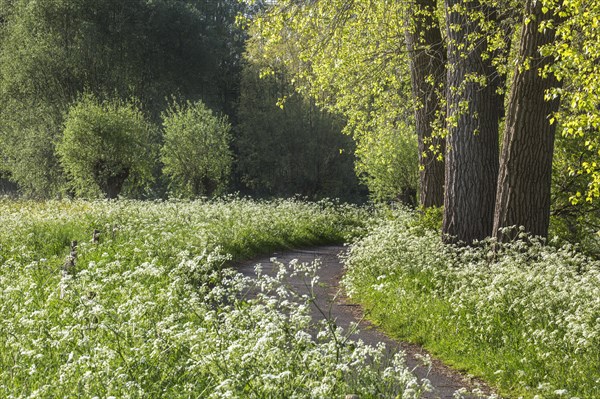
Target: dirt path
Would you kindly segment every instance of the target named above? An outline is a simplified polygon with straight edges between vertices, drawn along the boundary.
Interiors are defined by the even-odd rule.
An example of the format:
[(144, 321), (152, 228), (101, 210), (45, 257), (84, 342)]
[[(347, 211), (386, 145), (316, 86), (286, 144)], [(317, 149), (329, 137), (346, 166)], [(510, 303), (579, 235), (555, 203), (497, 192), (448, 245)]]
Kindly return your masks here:
[[(319, 273), (320, 283), (315, 291), (317, 298), (316, 302), (320, 309), (325, 310), (335, 321), (337, 325), (347, 330), (351, 323), (359, 322), (359, 332), (351, 338), (360, 339), (369, 344), (374, 345), (384, 341), (387, 348), (393, 351), (399, 348), (405, 352), (407, 364), (419, 378), (428, 378), (436, 389), (424, 397), (430, 399), (439, 398), (443, 399), (452, 398), (455, 391), (462, 387), (468, 387), (473, 388), (474, 382), (468, 380), (460, 373), (435, 360), (430, 371), (422, 365), (416, 357), (427, 354), (423, 349), (416, 345), (399, 342), (391, 339), (376, 329), (370, 324), (362, 319), (362, 309), (358, 306), (349, 304), (341, 294), (339, 283), (343, 273), (343, 266), (338, 258), (338, 254), (344, 250), (344, 246), (326, 246), (300, 250), (295, 250), (270, 254), (272, 255), (242, 263), (239, 267), (240, 272), (248, 276), (254, 276), (254, 267), (258, 262), (262, 265), (264, 273), (269, 274), (273, 269), (271, 258), (275, 257), (278, 261), (286, 264), (295, 259), (301, 262), (311, 262), (317, 259), (321, 259), (322, 265)], [(299, 291), (308, 293), (303, 280), (289, 282)], [(313, 318), (316, 320), (324, 318), (316, 306), (313, 306)]]

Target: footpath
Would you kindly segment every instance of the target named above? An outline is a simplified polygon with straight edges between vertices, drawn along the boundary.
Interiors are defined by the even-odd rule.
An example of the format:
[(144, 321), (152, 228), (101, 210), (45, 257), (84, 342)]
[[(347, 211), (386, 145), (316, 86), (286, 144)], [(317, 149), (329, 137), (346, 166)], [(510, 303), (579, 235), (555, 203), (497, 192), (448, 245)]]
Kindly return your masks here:
[[(264, 274), (274, 274), (274, 263), (270, 260), (275, 257), (277, 262), (287, 264), (295, 258), (300, 262), (312, 262), (319, 258), (322, 264), (318, 274), (320, 279), (318, 286), (314, 289), (316, 297), (316, 304), (312, 310), (313, 319), (318, 320), (324, 318), (322, 311), (338, 325), (347, 332), (351, 323), (359, 323), (359, 328), (351, 339), (361, 339), (366, 343), (374, 346), (381, 342), (385, 343), (387, 349), (392, 353), (400, 350), (405, 352), (407, 365), (419, 379), (425, 378), (429, 379), (435, 390), (423, 396), (427, 399), (452, 399), (456, 390), (464, 387), (470, 390), (477, 386), (485, 392), (490, 392), (488, 388), (476, 381), (467, 378), (462, 374), (433, 359), (431, 367), (424, 367), (420, 359), (427, 354), (422, 348), (416, 345), (395, 341), (385, 335), (364, 319), (362, 310), (360, 306), (351, 304), (343, 294), (339, 283), (344, 271), (344, 267), (338, 256), (346, 248), (342, 246), (325, 246), (306, 249), (272, 253), (271, 255), (245, 262), (238, 266), (238, 270), (246, 276), (254, 276), (254, 266), (260, 262)], [(288, 282), (299, 292), (309, 294), (303, 279), (299, 279)]]

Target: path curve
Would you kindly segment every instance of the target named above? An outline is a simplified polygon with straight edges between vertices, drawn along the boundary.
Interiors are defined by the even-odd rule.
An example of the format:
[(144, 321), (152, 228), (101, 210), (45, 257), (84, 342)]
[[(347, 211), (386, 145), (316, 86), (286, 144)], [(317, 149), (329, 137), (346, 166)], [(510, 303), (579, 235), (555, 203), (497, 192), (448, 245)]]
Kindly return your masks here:
[[(396, 341), (388, 337), (368, 322), (364, 320), (362, 310), (359, 306), (351, 304), (341, 293), (340, 280), (344, 271), (344, 267), (339, 258), (339, 254), (347, 249), (343, 246), (322, 246), (303, 249), (275, 252), (267, 256), (244, 262), (238, 265), (238, 270), (243, 274), (251, 277), (255, 276), (254, 266), (260, 263), (264, 274), (272, 274), (274, 263), (270, 260), (275, 257), (278, 262), (288, 264), (291, 260), (296, 259), (300, 262), (312, 262), (317, 259), (321, 259), (322, 265), (319, 273), (320, 283), (315, 290), (317, 306), (322, 309), (330, 309), (329, 316), (335, 320), (336, 325), (348, 330), (350, 323), (359, 323), (359, 332), (351, 338), (360, 339), (373, 346), (383, 341), (390, 351), (403, 350), (406, 354), (406, 363), (418, 378), (426, 378), (430, 380), (435, 390), (423, 396), (427, 399), (452, 399), (455, 391), (463, 387), (471, 388), (478, 387), (489, 393), (489, 388), (485, 387), (481, 382), (466, 378), (464, 375), (434, 359), (431, 370), (422, 366), (417, 357), (427, 354), (420, 346)], [(289, 281), (299, 292), (308, 293), (303, 280), (293, 281)], [(323, 318), (317, 307), (312, 306), (312, 316), (315, 321)]]

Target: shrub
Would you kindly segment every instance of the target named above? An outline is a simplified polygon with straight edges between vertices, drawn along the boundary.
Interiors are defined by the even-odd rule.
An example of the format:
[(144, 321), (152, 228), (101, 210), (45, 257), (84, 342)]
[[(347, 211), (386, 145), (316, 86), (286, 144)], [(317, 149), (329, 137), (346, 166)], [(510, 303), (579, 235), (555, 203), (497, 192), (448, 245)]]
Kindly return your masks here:
[(56, 156), (55, 148), (58, 136), (61, 130), (61, 122), (52, 116), (52, 111), (48, 105), (40, 104), (31, 104), (10, 100), (2, 104), (0, 127), (0, 169), (3, 175), (18, 185), (18, 192), (30, 198), (46, 198), (55, 196), (64, 191), (66, 180)]
[(116, 198), (124, 189), (130, 194), (139, 193), (152, 179), (152, 170), (155, 159), (154, 132), (152, 127), (146, 120), (135, 102), (125, 102), (120, 100), (102, 101), (87, 93), (71, 107), (66, 118), (62, 139), (56, 149), (63, 167), (71, 179), (77, 193), (84, 196), (96, 196), (103, 195), (109, 198)]
[(230, 126), (225, 117), (217, 116), (201, 102), (192, 103), (188, 102), (184, 105), (175, 103), (163, 113), (164, 144), (161, 150), (161, 160), (164, 165), (164, 172), (170, 180), (171, 194), (182, 197), (193, 197), (201, 195), (211, 196), (224, 191), (231, 170), (232, 156), (229, 148), (230, 136)]
[(426, 230), (441, 231), (442, 227), (443, 219), (443, 207), (430, 207), (426, 208), (422, 207), (416, 212), (417, 217), (411, 225), (418, 226)]
[(362, 136), (358, 139), (356, 154), (357, 158), (356, 170), (363, 183), (368, 187), (373, 199), (379, 201), (399, 200), (406, 205), (415, 206), (417, 201), (418, 173), (419, 175), (417, 139), (409, 123), (399, 122), (392, 125), (380, 122), (374, 125), (372, 130), (368, 135)]

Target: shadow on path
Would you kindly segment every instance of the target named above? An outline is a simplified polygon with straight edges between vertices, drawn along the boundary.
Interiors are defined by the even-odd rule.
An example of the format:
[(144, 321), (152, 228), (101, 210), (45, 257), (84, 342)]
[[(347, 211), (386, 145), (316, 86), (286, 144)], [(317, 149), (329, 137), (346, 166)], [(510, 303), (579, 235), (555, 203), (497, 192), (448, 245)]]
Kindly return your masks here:
[[(318, 274), (320, 279), (318, 286), (314, 289), (317, 305), (312, 307), (312, 315), (314, 320), (324, 319), (321, 310), (329, 317), (333, 319), (337, 325), (348, 331), (351, 323), (359, 323), (359, 330), (352, 335), (352, 339), (360, 339), (373, 346), (383, 341), (390, 352), (395, 352), (399, 349), (406, 353), (406, 362), (408, 366), (419, 379), (426, 378), (430, 380), (435, 390), (423, 396), (428, 399), (448, 399), (453, 398), (454, 392), (462, 387), (473, 388), (479, 386), (484, 392), (490, 392), (488, 388), (475, 381), (466, 379), (461, 373), (446, 366), (437, 360), (433, 360), (431, 369), (423, 366), (419, 358), (427, 354), (420, 346), (396, 341), (386, 336), (363, 318), (361, 306), (350, 304), (343, 295), (339, 282), (342, 276), (344, 266), (340, 261), (338, 255), (345, 250), (345, 246), (324, 246), (306, 249), (275, 252), (268, 256), (241, 263), (237, 268), (241, 273), (250, 277), (255, 276), (254, 266), (260, 263), (264, 274), (272, 274), (275, 265), (270, 259), (276, 257), (276, 261), (286, 264), (295, 259), (302, 263), (310, 263), (319, 258), (322, 264)], [(288, 282), (300, 293), (310, 293), (301, 277)]]

